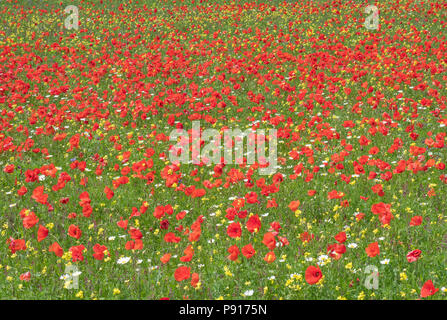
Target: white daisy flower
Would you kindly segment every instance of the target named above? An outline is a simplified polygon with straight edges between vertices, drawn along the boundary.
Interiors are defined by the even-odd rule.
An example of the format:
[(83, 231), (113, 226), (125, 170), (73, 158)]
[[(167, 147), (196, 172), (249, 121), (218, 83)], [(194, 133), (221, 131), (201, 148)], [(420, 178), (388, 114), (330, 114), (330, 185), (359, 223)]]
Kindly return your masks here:
[(129, 257), (121, 257), (123, 258), (119, 258), (117, 262), (119, 264), (125, 264), (129, 262), (131, 258)]
[(247, 290), (244, 292), (244, 296), (252, 296), (254, 292), (254, 290), (250, 289), (252, 290)]
[(308, 262), (314, 261), (313, 260), (313, 258), (311, 257), (307, 257), (304, 259)]

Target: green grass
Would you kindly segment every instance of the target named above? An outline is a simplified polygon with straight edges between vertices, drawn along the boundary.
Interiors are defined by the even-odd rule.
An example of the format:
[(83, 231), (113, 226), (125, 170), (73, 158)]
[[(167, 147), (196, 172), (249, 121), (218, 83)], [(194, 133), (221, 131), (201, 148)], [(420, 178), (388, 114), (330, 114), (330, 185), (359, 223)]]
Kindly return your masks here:
[[(1, 107), (0, 140), (10, 137), (14, 145), (23, 147), (27, 137), (16, 128), (27, 126), (35, 145), (27, 150), (0, 151), (0, 167), (15, 164), (14, 173), (0, 172), (0, 299), (183, 299), (419, 299), (422, 285), (431, 278), (436, 288), (447, 287), (447, 247), (446, 184), (439, 180), (444, 171), (432, 167), (420, 172), (405, 171), (386, 181), (379, 176), (386, 171), (393, 171), (399, 160), (416, 159), (409, 153), (412, 145), (427, 148), (421, 166), (429, 160), (446, 163), (446, 148), (428, 148), (424, 140), (446, 132), (438, 121), (445, 118), (447, 62), (445, 6), (429, 0), (418, 13), (409, 1), (396, 6), (392, 0), (379, 2), (381, 30), (369, 31), (363, 27), (365, 2), (292, 1), (252, 2), (177, 2), (134, 1), (120, 12), (120, 1), (61, 1), (43, 1), (31, 4), (27, 1), (7, 1), (0, 6), (2, 32), (0, 36)], [(262, 177), (271, 185), (273, 176), (260, 176), (255, 169), (251, 178), (255, 186), (249, 189), (242, 180), (225, 187), (207, 189), (203, 198), (192, 198), (166, 185), (160, 174), (168, 162), (159, 158), (160, 153), (168, 154), (170, 142), (156, 140), (157, 133), (169, 136), (168, 116), (173, 113), (186, 130), (191, 128), (192, 102), (212, 103), (210, 92), (195, 99), (190, 86), (194, 82), (200, 91), (209, 88), (223, 96), (214, 100), (226, 102), (226, 107), (196, 112), (218, 120), (214, 126), (201, 119), (202, 128), (250, 128), (253, 118), (261, 122), (260, 129), (276, 128), (287, 133), (279, 138), (278, 156), (286, 160), (277, 171), (284, 176), (277, 192), (264, 197), (255, 182)], [(243, 228), (241, 239), (228, 238), (226, 212), (235, 198), (242, 198), (250, 191), (257, 191), (259, 203), (247, 204), (242, 208), (261, 217), (262, 229), (254, 235)], [(130, 182), (115, 189), (115, 196), (109, 201), (103, 192), (125, 167), (117, 157), (130, 150), (129, 167), (145, 158), (146, 148), (154, 148), (153, 163), (154, 178), (151, 184), (128, 173)], [(129, 225), (143, 232), (144, 250), (125, 250), (130, 235), (116, 224), (121, 218), (128, 219), (134, 206), (139, 209), (144, 200), (148, 202), (146, 214), (129, 219)], [(213, 166), (181, 165), (182, 185), (203, 188), (202, 181), (212, 179)], [(262, 259), (270, 251), (261, 241), (274, 220), (282, 225), (279, 235), (288, 239), (289, 245), (275, 248), (276, 261), (269, 264)], [(190, 262), (179, 261), (190, 241), (174, 227), (190, 227), (201, 214), (205, 218), (200, 239), (192, 244), (195, 254)], [(390, 164), (386, 169), (364, 165), (365, 175), (352, 176), (349, 184), (342, 181), (339, 174), (354, 175), (354, 164), (374, 146), (379, 147), (379, 153), (370, 157)], [(37, 227), (25, 230), (19, 213), (24, 207), (36, 213), (40, 224), (50, 229), (47, 239), (37, 242)], [(85, 245), (84, 262), (72, 262), (69, 255), (58, 258), (47, 248), (57, 241), (66, 253), (71, 246)], [(63, 30), (64, 8), (68, 3), (79, 6), (81, 24), (79, 31)], [(340, 259), (321, 260), (341, 230), (347, 232), (346, 251)], [(55, 178), (47, 176), (44, 181), (25, 182), (25, 171), (51, 164), (59, 168)], [(81, 271), (78, 290), (67, 290), (61, 277), (71, 262)], [(158, 204), (174, 206), (168, 231), (160, 229), (160, 222), (151, 215)], [(372, 203), (390, 203), (394, 219), (385, 227), (371, 211)], [(177, 282), (173, 273), (182, 264), (199, 274), (201, 284), (194, 289), (188, 280)], [(257, 254), (249, 260), (241, 254), (237, 261), (229, 261), (227, 249), (235, 243), (240, 249), (251, 242)], [(331, 156), (344, 150), (343, 139), (354, 147), (342, 162), (345, 168), (329, 172)], [(304, 277), (307, 266), (319, 263), (324, 279), (316, 285), (307, 284)], [(369, 264), (379, 268), (379, 287), (375, 291), (364, 286)], [(33, 189), (43, 184), (53, 211), (31, 199)], [(89, 191), (93, 213), (85, 219), (78, 203), (82, 191)], [(111, 257), (100, 262), (92, 257), (94, 244), (106, 245)], [(6, 243), (9, 238), (27, 240), (27, 249), (12, 254)], [(368, 120), (384, 121), (388, 134), (370, 134)], [(37, 129), (57, 128), (68, 135), (63, 141), (54, 141), (54, 132), (36, 135)], [(60, 173), (66, 171), (72, 178), (62, 190), (52, 192)], [(307, 144), (313, 149), (313, 163), (303, 152), (297, 161), (289, 156), (291, 150), (301, 151)], [(72, 135), (91, 132), (93, 140), (81, 135), (79, 147), (67, 153)], [(248, 167), (227, 164), (221, 178), (224, 184), (232, 167), (247, 175)], [(96, 153), (108, 163), (99, 177), (95, 173), (97, 164), (92, 158)], [(366, 246), (378, 241), (381, 254), (372, 258), (365, 253)], [(241, 86), (236, 90), (216, 78), (223, 72)], [(71, 223), (82, 229), (79, 241), (66, 234)], [(423, 256), (412, 264), (406, 260), (408, 251), (420, 249)], [(71, 159), (87, 162), (88, 172), (70, 168)], [(166, 232), (174, 232), (183, 239), (177, 244), (164, 242)], [(235, 106), (220, 91), (229, 86), (239, 105)], [(410, 218), (419, 214), (424, 218), (421, 226), (409, 227)], [(394, 153), (387, 152), (397, 137), (402, 139), (402, 147)], [(405, 128), (412, 123), (419, 138), (413, 142)], [(335, 190), (345, 193), (344, 198), (328, 200), (328, 192)], [(69, 90), (56, 96), (47, 91), (67, 84)], [(381, 198), (370, 189), (381, 182), (385, 195)], [(292, 200), (300, 200), (299, 212), (293, 212), (287, 207)], [(290, 178), (296, 165), (303, 164), (303, 172), (295, 179)], [(315, 166), (323, 166), (309, 182), (304, 179)], [(299, 239), (304, 231), (316, 237), (306, 244)], [(69, 104), (68, 112), (57, 117), (63, 99)], [(362, 148), (357, 138), (364, 134), (372, 143)], [(259, 104), (249, 99), (248, 91), (265, 98)], [(32, 152), (32, 148), (46, 148), (51, 157)], [(26, 94), (14, 90), (24, 83), (31, 85)], [(275, 197), (278, 207), (267, 209), (267, 201)], [(182, 210), (190, 210), (180, 222), (174, 216)], [(31, 281), (20, 281), (20, 274), (30, 271)], [(166, 253), (173, 254), (165, 266), (159, 259)], [(128, 264), (116, 264), (119, 257), (132, 257)], [(112, 137), (120, 137), (121, 151), (116, 150)], [(25, 185), (29, 192), (21, 198), (16, 191)], [(441, 290), (427, 299), (446, 299)], [(123, 87), (127, 92), (123, 100), (114, 99)], [(412, 90), (420, 82), (428, 86), (424, 91)], [(355, 128), (342, 127), (345, 120), (353, 120)], [(197, 70), (191, 78), (185, 77), (185, 69)], [(103, 115), (109, 112), (107, 119), (99, 119), (94, 113), (99, 110)], [(421, 108), (423, 99), (431, 99), (431, 106)], [(277, 82), (281, 78), (294, 89), (290, 90)], [(365, 218), (357, 222), (355, 212), (365, 213)], [(367, 179), (370, 171), (378, 172), (377, 179)], [(383, 95), (375, 108), (371, 99), (378, 96)], [(362, 105), (356, 114), (351, 108), (360, 101)], [(260, 85), (260, 75), (273, 77)], [(129, 108), (124, 118), (115, 111)], [(72, 211), (79, 215), (74, 220), (66, 217)], [(47, 70), (31, 78), (46, 63)], [(282, 117), (276, 125), (270, 120), (277, 115)], [(58, 201), (65, 196), (71, 200), (65, 205)], [(339, 134), (331, 140), (327, 129)], [(412, 117), (414, 103), (418, 108), (417, 117)], [(79, 185), (82, 178), (89, 178), (86, 186)], [(307, 195), (308, 190), (318, 191), (313, 198)], [(30, 9), (26, 16), (21, 13), (22, 6)], [(397, 109), (403, 118), (392, 119)], [(431, 198), (427, 194), (431, 188), (437, 194)], [(348, 207), (341, 206), (341, 199), (350, 202)], [(178, 100), (166, 99), (177, 92)], [(252, 296), (243, 295), (248, 290), (255, 290)], [(190, 100), (180, 101), (182, 92)], [(384, 113), (397, 125), (391, 126)], [(164, 84), (170, 78), (179, 83)], [(353, 90), (348, 97), (343, 88)], [(198, 168), (196, 177), (189, 173)], [(216, 76), (215, 82), (204, 81)], [(12, 71), (12, 78), (3, 75)], [(162, 106), (153, 99), (158, 96)]]

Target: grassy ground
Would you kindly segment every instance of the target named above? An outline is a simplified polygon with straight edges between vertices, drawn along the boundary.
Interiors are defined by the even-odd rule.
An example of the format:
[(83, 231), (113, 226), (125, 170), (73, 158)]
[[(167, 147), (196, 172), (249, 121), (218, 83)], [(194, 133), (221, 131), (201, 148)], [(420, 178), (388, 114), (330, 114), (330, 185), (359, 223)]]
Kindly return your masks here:
[[(372, 31), (364, 28), (366, 1), (267, 1), (239, 2), (212, 1), (159, 2), (105, 1), (3, 1), (0, 7), (0, 112), (0, 298), (8, 299), (246, 299), (419, 299), (429, 279), (440, 290), (425, 299), (445, 299), (447, 282), (446, 146), (446, 5), (435, 1), (381, 1), (375, 4), (379, 10), (380, 29)], [(274, 175), (262, 176), (255, 167), (227, 164), (219, 177), (213, 165), (182, 164), (174, 173), (169, 160), (169, 135), (178, 123), (190, 130), (193, 119), (200, 119), (202, 128), (250, 128), (258, 120), (260, 129), (278, 129), (278, 169)], [(79, 6), (79, 30), (64, 29), (65, 6)], [(240, 250), (250, 243), (257, 253), (248, 260), (242, 253), (232, 262), (228, 249), (235, 244)], [(273, 222), (281, 225), (274, 250), (262, 242)], [(76, 289), (61, 278), (72, 264), (81, 272)], [(316, 284), (309, 284), (305, 276), (309, 266), (318, 266), (323, 276)], [(131, 228), (141, 231), (143, 248), (130, 250)], [(227, 213), (241, 197), (247, 200), (238, 211), (247, 211), (247, 216), (231, 218)], [(243, 227), (240, 237), (229, 237), (226, 226), (236, 221)], [(250, 216), (258, 216), (262, 226), (252, 233), (245, 227)], [(92, 213), (84, 215), (79, 196), (88, 192)], [(367, 286), (372, 276), (368, 266), (375, 266), (379, 272), (377, 289)], [(158, 219), (153, 214), (157, 206), (172, 206), (173, 212)], [(201, 215), (200, 237), (192, 240), (184, 231), (193, 229)], [(82, 261), (77, 261), (69, 249), (83, 244)], [(372, 257), (364, 249), (377, 241), (381, 253)], [(347, 251), (331, 256), (327, 246), (337, 243)], [(183, 189), (194, 186), (207, 192), (195, 198)], [(181, 265), (190, 268), (184, 281), (174, 275)], [(418, 248), (422, 252), (418, 260), (410, 263), (406, 254)], [(104, 256), (93, 257), (95, 244), (107, 246)], [(70, 224), (83, 231), (78, 240), (69, 234)], [(61, 257), (48, 250), (56, 242), (64, 250)], [(15, 251), (12, 245), (23, 238), (27, 249)], [(379, 203), (391, 205), (381, 214), (374, 214)], [(410, 227), (412, 217), (422, 216), (422, 224)], [(168, 232), (180, 238), (178, 243), (166, 242)], [(248, 193), (256, 192), (258, 201), (248, 204)], [(39, 229), (49, 231), (45, 239), (38, 239)], [(129, 221), (126, 229), (116, 225), (121, 219)], [(264, 257), (272, 251), (276, 258), (268, 263)], [(168, 185), (165, 174), (175, 177), (173, 185)], [(109, 199), (104, 187), (112, 189), (115, 195)], [(298, 208), (289, 209), (290, 202), (299, 200)], [(194, 254), (182, 259), (188, 246)], [(333, 238), (344, 231), (346, 241)], [(170, 261), (163, 263), (160, 259), (171, 253)], [(182, 210), (187, 212), (183, 219), (177, 216)], [(313, 237), (305, 242), (306, 233)], [(71, 178), (63, 184), (64, 175)]]

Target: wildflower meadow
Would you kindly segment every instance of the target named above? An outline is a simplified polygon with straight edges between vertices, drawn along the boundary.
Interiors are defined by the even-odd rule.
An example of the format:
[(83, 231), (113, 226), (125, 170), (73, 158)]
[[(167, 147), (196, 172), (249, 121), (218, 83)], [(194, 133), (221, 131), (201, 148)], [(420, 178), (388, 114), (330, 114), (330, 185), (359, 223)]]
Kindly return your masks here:
[(447, 299), (447, 1), (426, 0), (316, 0), (216, 0), (88, 0), (2, 0), (0, 10), (0, 299), (47, 299), (296, 300), (384, 300)]

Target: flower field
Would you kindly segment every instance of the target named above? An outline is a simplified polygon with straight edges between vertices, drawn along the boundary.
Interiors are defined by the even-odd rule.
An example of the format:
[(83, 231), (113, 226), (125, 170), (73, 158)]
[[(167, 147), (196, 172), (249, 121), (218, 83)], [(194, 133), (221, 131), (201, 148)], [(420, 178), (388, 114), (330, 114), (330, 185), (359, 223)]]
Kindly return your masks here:
[[(0, 299), (225, 299), (447, 299), (447, 1), (397, 1), (207, 1), (203, 0), (151, 1), (139, 0), (43, 1), (7, 0), (0, 3)], [(194, 134), (199, 134), (198, 146), (202, 148), (209, 142), (199, 133), (210, 129), (221, 134), (232, 129), (248, 130), (268, 140), (264, 150), (277, 141), (274, 158), (249, 161), (247, 153), (228, 164), (220, 152), (233, 149), (244, 137), (225, 138), (217, 149), (217, 164), (199, 152), (194, 155)], [(181, 143), (171, 135), (183, 131), (189, 137)], [(187, 155), (187, 161), (173, 161), (173, 156)], [(274, 171), (261, 174), (266, 165)], [(364, 11), (369, 4), (378, 10)]]

